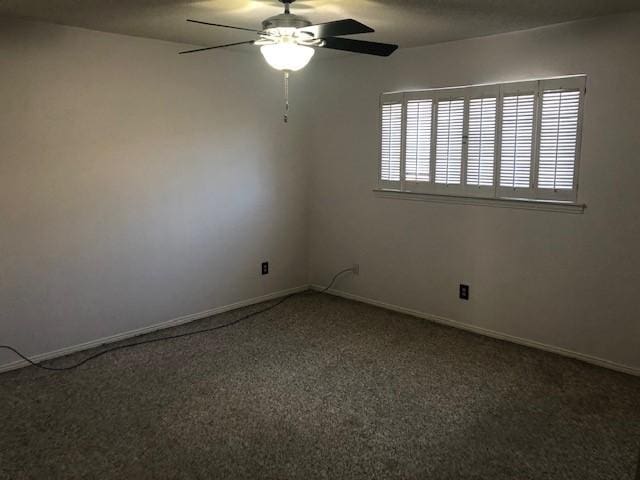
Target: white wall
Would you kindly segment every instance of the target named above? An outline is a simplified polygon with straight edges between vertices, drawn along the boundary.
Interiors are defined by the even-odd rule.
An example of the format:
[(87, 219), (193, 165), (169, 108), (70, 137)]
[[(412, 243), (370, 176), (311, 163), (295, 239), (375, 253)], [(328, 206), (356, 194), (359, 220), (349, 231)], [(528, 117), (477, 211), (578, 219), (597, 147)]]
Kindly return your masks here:
[[(639, 15), (634, 14), (406, 50), (386, 60), (350, 55), (314, 63), (292, 81), (292, 123), (281, 124), (281, 78), (257, 56), (232, 50), (194, 56), (177, 56), (180, 45), (59, 26), (0, 20), (0, 341), (35, 355), (307, 283), (307, 266), (313, 283), (324, 284), (336, 270), (359, 261), (361, 276), (342, 279), (338, 287), (346, 292), (640, 368), (640, 331), (636, 293), (640, 280), (640, 169), (638, 165), (640, 109)], [(579, 199), (589, 205), (584, 215), (417, 202), (375, 198), (378, 146), (378, 94), (384, 91), (523, 79), (575, 73), (589, 74)], [(471, 301), (457, 300), (457, 284), (471, 284)], [(257, 269), (264, 258), (271, 262), (272, 274), (261, 278)], [(13, 356), (0, 351), (0, 365), (13, 361)]]
[[(303, 118), (296, 104), (300, 82), (292, 84), (293, 109), (289, 126), (282, 125), (282, 78), (258, 57), (232, 50), (178, 57), (181, 45), (73, 28), (0, 19), (0, 343), (11, 344), (29, 355), (40, 354), (307, 283), (307, 169), (302, 149)], [(260, 262), (269, 259), (272, 273), (264, 278), (259, 274)], [(13, 355), (0, 350), (0, 365), (16, 360)]]
[[(640, 14), (630, 14), (400, 51), (388, 60), (354, 55), (312, 65), (316, 100), (312, 106), (314, 115), (310, 252), (312, 283), (325, 284), (331, 273), (343, 265), (360, 262), (361, 276), (343, 279), (338, 288), (352, 294), (597, 357), (640, 369), (640, 320), (638, 298), (640, 283), (640, 50)], [(373, 197), (372, 189), (377, 185), (378, 129), (378, 95), (386, 91), (507, 81), (580, 73), (588, 74), (579, 200), (589, 205), (584, 215), (475, 206), (416, 202)], [(457, 300), (459, 282), (471, 284), (471, 301)]]

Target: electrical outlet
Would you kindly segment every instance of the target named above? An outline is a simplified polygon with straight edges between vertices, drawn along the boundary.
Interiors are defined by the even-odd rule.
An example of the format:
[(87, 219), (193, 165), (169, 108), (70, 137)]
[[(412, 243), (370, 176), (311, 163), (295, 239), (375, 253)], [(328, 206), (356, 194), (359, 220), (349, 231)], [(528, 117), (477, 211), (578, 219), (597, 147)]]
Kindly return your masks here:
[(360, 264), (354, 263), (352, 267), (352, 273), (355, 275), (359, 275), (359, 265)]
[(263, 262), (261, 265), (261, 271), (262, 275), (265, 275), (269, 273), (269, 262)]
[(469, 286), (464, 284), (460, 284), (459, 287), (459, 298), (465, 300), (469, 300), (469, 290), (470, 290)]

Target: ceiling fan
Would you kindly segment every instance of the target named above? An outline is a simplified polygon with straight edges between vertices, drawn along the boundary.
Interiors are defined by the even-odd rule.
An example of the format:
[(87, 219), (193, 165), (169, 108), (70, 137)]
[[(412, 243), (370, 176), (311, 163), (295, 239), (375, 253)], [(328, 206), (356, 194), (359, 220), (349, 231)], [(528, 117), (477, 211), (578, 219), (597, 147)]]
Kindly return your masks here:
[(287, 122), (288, 104), (288, 80), (290, 72), (300, 70), (308, 64), (315, 52), (314, 48), (325, 48), (386, 57), (392, 54), (398, 47), (397, 45), (357, 40), (339, 37), (348, 35), (375, 32), (373, 29), (353, 19), (347, 19), (318, 24), (313, 24), (306, 18), (290, 13), (290, 5), (296, 0), (279, 0), (284, 6), (284, 13), (267, 18), (262, 23), (262, 30), (257, 30), (190, 19), (187, 22), (252, 32), (258, 35), (259, 39), (201, 48), (178, 52), (182, 55), (238, 45), (250, 44), (259, 46), (262, 54), (269, 65), (276, 69), (284, 72), (285, 86), (285, 112), (284, 121)]

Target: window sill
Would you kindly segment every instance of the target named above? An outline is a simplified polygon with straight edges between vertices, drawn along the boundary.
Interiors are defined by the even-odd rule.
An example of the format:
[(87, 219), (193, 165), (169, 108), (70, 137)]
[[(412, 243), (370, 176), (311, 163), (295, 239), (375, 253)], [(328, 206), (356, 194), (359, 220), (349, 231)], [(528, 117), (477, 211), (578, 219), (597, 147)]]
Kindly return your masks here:
[(538, 210), (578, 214), (583, 214), (586, 207), (586, 204), (576, 204), (571, 202), (540, 200), (508, 198), (487, 198), (456, 195), (446, 195), (423, 193), (409, 192), (391, 189), (384, 189), (378, 188), (373, 190), (375, 196), (381, 198), (387, 198), (441, 203), (464, 204), (505, 208), (512, 208), (532, 210)]

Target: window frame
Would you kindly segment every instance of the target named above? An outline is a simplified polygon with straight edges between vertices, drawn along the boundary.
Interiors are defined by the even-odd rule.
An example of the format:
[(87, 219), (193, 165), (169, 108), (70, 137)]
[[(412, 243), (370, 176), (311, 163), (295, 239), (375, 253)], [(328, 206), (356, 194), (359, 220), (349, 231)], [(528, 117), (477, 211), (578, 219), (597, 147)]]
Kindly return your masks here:
[[(515, 199), (564, 202), (573, 204), (577, 202), (584, 108), (586, 91), (586, 75), (573, 75), (569, 76), (513, 82), (385, 93), (380, 95), (379, 112), (379, 126), (378, 189), (414, 193), (495, 199)], [(549, 90), (580, 91), (579, 99), (572, 189), (538, 189), (540, 133), (542, 117), (542, 101), (544, 92)], [(534, 94), (534, 116), (533, 121), (531, 167), (528, 187), (500, 187), (502, 137), (503, 103), (504, 97), (514, 94)], [(469, 142), (469, 110), (471, 100), (479, 98), (496, 98), (493, 176), (493, 186), (467, 185)], [(460, 184), (448, 184), (436, 183), (436, 146), (438, 126), (438, 107), (441, 100), (464, 99), (463, 132)], [(417, 100), (431, 100), (431, 133), (429, 181), (406, 181), (406, 163), (407, 107), (409, 102)], [(382, 106), (387, 103), (401, 103), (401, 130), (400, 181), (381, 180), (382, 156)]]

